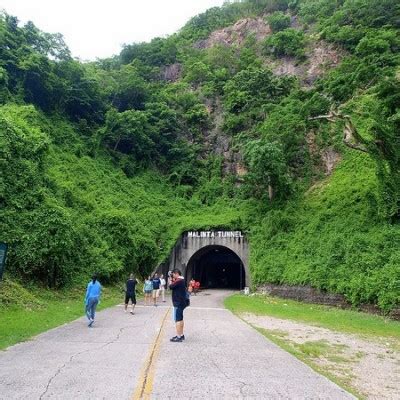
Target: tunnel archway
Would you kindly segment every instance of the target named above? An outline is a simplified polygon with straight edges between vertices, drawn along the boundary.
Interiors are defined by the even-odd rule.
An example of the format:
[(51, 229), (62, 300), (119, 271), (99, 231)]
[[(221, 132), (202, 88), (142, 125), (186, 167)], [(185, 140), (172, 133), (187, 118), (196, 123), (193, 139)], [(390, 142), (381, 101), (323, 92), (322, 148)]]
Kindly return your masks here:
[(233, 251), (225, 246), (217, 245), (210, 245), (204, 247), (199, 250), (189, 259), (186, 270), (186, 277), (187, 281), (194, 279), (200, 282), (202, 288), (211, 288), (242, 289), (246, 286), (246, 278), (245, 269), (239, 256)]

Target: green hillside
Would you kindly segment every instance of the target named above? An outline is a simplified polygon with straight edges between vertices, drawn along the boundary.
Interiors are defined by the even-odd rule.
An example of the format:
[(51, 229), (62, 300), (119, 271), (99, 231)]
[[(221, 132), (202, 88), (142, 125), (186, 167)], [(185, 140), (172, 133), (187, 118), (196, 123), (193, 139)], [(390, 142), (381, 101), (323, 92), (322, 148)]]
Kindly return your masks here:
[(400, 304), (400, 38), (400, 4), (389, 0), (297, 0), (247, 0), (213, 8), (189, 21), (180, 31), (169, 37), (124, 46), (119, 56), (85, 64), (73, 59), (61, 36), (42, 32), (32, 23), (19, 24), (17, 18), (3, 13), (0, 17), (0, 240), (10, 244), (6, 277), (58, 289), (80, 285), (95, 269), (103, 282), (115, 283), (131, 271), (144, 276), (165, 259), (177, 238), (185, 229), (222, 228), (241, 229), (247, 233), (251, 247), (251, 268), (255, 285), (271, 282), (308, 285), (345, 295), (352, 304), (374, 303), (387, 313)]
[[(4, 239), (12, 244), (9, 267), (11, 271), (45, 283), (52, 287), (78, 282), (91, 271), (96, 270), (103, 279), (111, 282), (117, 280), (132, 270), (144, 275), (153, 269), (165, 257), (182, 230), (193, 227), (234, 225), (239, 213), (233, 206), (225, 208), (221, 214), (222, 201), (209, 206), (202, 205), (195, 197), (188, 199), (179, 194), (169, 183), (167, 178), (155, 169), (145, 169), (128, 178), (119, 164), (130, 163), (123, 157), (117, 161), (106, 154), (91, 157), (85, 154), (86, 147), (69, 123), (61, 120), (48, 121), (45, 116), (30, 106), (6, 105), (1, 108), (1, 121), (7, 134), (8, 154), (13, 155), (5, 164), (4, 185), (7, 205), (4, 215)], [(53, 143), (51, 121), (69, 131), (71, 143), (75, 139), (74, 150), (69, 146), (58, 146)], [(46, 127), (51, 130), (45, 134)]]

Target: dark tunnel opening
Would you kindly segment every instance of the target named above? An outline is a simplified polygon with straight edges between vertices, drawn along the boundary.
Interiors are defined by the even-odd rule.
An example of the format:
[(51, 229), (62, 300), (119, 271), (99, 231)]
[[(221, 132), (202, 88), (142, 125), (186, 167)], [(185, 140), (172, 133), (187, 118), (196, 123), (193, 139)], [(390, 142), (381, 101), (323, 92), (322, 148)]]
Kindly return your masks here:
[(221, 246), (206, 246), (193, 255), (188, 263), (186, 277), (187, 281), (194, 279), (200, 282), (201, 287), (208, 288), (244, 289), (245, 285), (245, 271), (241, 260), (238, 255), (228, 248)]

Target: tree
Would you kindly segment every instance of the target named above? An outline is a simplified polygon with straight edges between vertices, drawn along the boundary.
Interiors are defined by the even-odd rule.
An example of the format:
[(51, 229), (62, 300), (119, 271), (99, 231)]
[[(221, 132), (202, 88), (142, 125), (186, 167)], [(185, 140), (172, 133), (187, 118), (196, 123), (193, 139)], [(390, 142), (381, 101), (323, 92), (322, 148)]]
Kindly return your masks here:
[(22, 29), (25, 39), (27, 43), (34, 51), (39, 53), (44, 56), (48, 57), (50, 56), (56, 60), (62, 60), (66, 61), (71, 59), (71, 54), (69, 49), (64, 41), (63, 37), (60, 33), (52, 34), (40, 31), (31, 21), (28, 21)]
[(131, 109), (143, 110), (144, 108), (145, 101), (148, 97), (148, 84), (141, 76), (136, 65), (132, 64), (122, 66), (120, 70), (115, 74), (115, 78), (118, 83), (118, 87), (111, 100), (112, 105), (118, 109), (121, 112)]
[(260, 139), (249, 142), (245, 148), (245, 161), (249, 170), (246, 178), (252, 189), (254, 195), (259, 198), (264, 198), (267, 193), (270, 201), (273, 201), (274, 198), (283, 199), (287, 198), (291, 192), (291, 179), (288, 172), (288, 169), (282, 149), (278, 143), (270, 142)]
[(18, 65), (23, 74), (24, 99), (26, 102), (36, 104), (43, 110), (48, 111), (53, 109), (58, 99), (53, 98), (53, 88), (52, 84), (55, 82), (55, 77), (50, 63), (47, 57), (44, 56), (37, 53), (31, 53), (30, 55), (21, 61)]
[(114, 151), (119, 151), (126, 154), (130, 154), (134, 156), (136, 160), (149, 160), (154, 151), (154, 143), (150, 136), (151, 132), (151, 128), (148, 121), (148, 117), (146, 113), (142, 111), (133, 110), (129, 110), (119, 113), (114, 109), (112, 109), (107, 112), (106, 119), (106, 124), (104, 130), (104, 141), (111, 146)]
[(185, 68), (185, 80), (192, 83), (195, 87), (201, 84), (206, 82), (212, 78), (212, 74), (210, 70), (209, 66), (200, 61), (191, 64)]
[(307, 131), (304, 107), (304, 102), (296, 98), (287, 98), (278, 104), (268, 108), (268, 116), (263, 123), (259, 126), (259, 131), (263, 134), (263, 139), (272, 142), (279, 143), (285, 155), (286, 162), (290, 169), (291, 173), (295, 176), (304, 176), (305, 170), (309, 156), (309, 151), (305, 140)]
[[(343, 123), (343, 143), (349, 148), (369, 154), (375, 160), (377, 167), (377, 175), (380, 186), (381, 197), (383, 204), (383, 214), (392, 219), (398, 219), (400, 216), (400, 153), (399, 149), (400, 141), (400, 137), (395, 126), (398, 119), (397, 115), (385, 119), (384, 112), (379, 106), (379, 110), (373, 117), (373, 121), (368, 127), (366, 132), (362, 135), (352, 120), (355, 118), (345, 113), (340, 108), (336, 110), (333, 107), (328, 114), (310, 118), (310, 120), (323, 119), (335, 123), (339, 121)], [(367, 110), (369, 115), (371, 110)]]
[(148, 65), (159, 67), (163, 65), (167, 65), (176, 62), (177, 54), (178, 50), (177, 50), (175, 34), (167, 38), (154, 38), (148, 43), (136, 43), (129, 45), (124, 45), (120, 55), (121, 64), (129, 64), (135, 60), (139, 60)]
[(224, 87), (224, 103), (229, 112), (237, 113), (254, 109), (268, 102), (273, 102), (280, 99), (284, 95), (288, 94), (293, 85), (293, 78), (279, 78), (275, 77), (271, 70), (264, 68), (248, 68), (237, 73)]
[(0, 66), (0, 104), (2, 104), (6, 102), (10, 95), (10, 93), (8, 89), (8, 74), (5, 68), (4, 68)]

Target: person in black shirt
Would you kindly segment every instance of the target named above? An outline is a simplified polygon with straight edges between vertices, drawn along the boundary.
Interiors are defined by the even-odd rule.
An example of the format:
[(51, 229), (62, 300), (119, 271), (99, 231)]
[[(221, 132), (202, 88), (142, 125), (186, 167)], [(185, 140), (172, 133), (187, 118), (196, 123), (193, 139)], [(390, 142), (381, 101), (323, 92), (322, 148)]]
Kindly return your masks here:
[(176, 326), (176, 331), (177, 335), (170, 339), (171, 342), (181, 342), (185, 340), (185, 337), (183, 331), (184, 329), (183, 312), (187, 305), (188, 305), (185, 281), (181, 274), (181, 271), (177, 269), (174, 269), (169, 279), (169, 287), (172, 292), (172, 299), (174, 310), (174, 319)]
[(132, 303), (132, 309), (130, 313), (133, 315), (134, 314), (134, 310), (136, 303), (136, 290), (137, 280), (135, 279), (133, 274), (130, 274), (130, 276), (126, 283), (125, 307), (125, 312), (127, 312), (128, 304), (130, 299)]
[(157, 273), (153, 276), (152, 282), (153, 284), (153, 290), (152, 294), (153, 298), (154, 306), (157, 306), (157, 300), (159, 296), (160, 288), (161, 281)]

